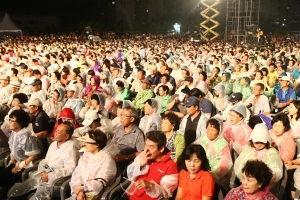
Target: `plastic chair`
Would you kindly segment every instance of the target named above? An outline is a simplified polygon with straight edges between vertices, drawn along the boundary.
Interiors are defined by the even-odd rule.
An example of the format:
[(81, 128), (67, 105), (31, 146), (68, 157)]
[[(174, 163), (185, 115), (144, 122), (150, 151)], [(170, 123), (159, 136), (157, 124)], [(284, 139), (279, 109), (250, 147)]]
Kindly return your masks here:
[(105, 191), (102, 195), (100, 199), (103, 200), (107, 200), (110, 192), (120, 184), (122, 177), (121, 171), (119, 167), (117, 165), (117, 170), (115, 182), (105, 190)]
[(60, 187), (60, 194), (61, 200), (64, 200), (71, 196), (70, 193), (71, 193), (71, 189), (69, 184), (71, 180), (71, 178), (68, 179), (64, 182), (63, 183)]
[[(132, 182), (129, 180), (124, 181), (123, 183), (120, 184), (119, 186), (116, 187), (110, 193), (108, 198), (108, 200), (112, 200), (115, 199), (115, 198), (121, 191), (123, 191), (122, 193), (124, 193), (124, 192), (122, 188), (123, 187), (124, 189), (127, 188), (130, 184)], [(121, 187), (121, 184), (122, 184), (122, 187)], [(126, 195), (125, 193), (124, 195)]]
[(0, 167), (6, 166), (5, 165), (5, 161), (6, 155), (7, 157), (10, 153), (10, 151), (8, 147), (7, 149), (3, 149), (0, 154)]

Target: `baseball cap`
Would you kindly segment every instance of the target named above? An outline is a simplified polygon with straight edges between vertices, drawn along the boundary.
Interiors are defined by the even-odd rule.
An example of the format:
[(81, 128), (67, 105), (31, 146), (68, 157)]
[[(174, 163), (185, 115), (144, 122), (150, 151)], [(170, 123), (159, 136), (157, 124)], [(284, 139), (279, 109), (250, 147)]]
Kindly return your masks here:
[(34, 98), (30, 99), (27, 103), (23, 104), (26, 105), (28, 107), (32, 105), (35, 106), (40, 106), (38, 107), (42, 106), (42, 103), (40, 99), (38, 98)]
[(195, 106), (199, 106), (199, 102), (198, 98), (194, 97), (196, 96), (192, 96), (188, 98), (185, 104), (186, 107)]
[(262, 142), (266, 144), (268, 141), (271, 145), (271, 140), (270, 135), (268, 129), (266, 125), (262, 123), (258, 123), (260, 124), (256, 124), (249, 138), (249, 140), (252, 140), (252, 142)]
[(10, 82), (10, 85), (15, 88), (20, 88), (21, 84), (20, 86), (20, 82), (15, 81), (11, 81), (13, 82)]
[(5, 80), (9, 81), (10, 80), (9, 76), (4, 75), (0, 75), (0, 80)]
[(234, 93), (230, 96), (229, 101), (229, 102), (233, 103), (239, 101), (241, 101), (243, 97), (242, 93), (238, 92), (236, 93)]
[(85, 115), (85, 118), (83, 122), (81, 123), (85, 126), (88, 126), (95, 120), (99, 118), (98, 112), (95, 110), (88, 110)]
[(38, 85), (42, 85), (42, 81), (40, 79), (36, 79), (32, 82), (34, 83), (29, 84), (33, 86)]
[(286, 76), (282, 76), (280, 80), (283, 81), (289, 81), (290, 83), (290, 79)]
[(90, 138), (88, 133), (83, 136), (78, 138), (77, 139), (77, 140), (88, 143), (96, 143), (96, 141)]
[(147, 83), (145, 84), (151, 85), (151, 81), (150, 80), (146, 78), (146, 79), (140, 81), (143, 83)]

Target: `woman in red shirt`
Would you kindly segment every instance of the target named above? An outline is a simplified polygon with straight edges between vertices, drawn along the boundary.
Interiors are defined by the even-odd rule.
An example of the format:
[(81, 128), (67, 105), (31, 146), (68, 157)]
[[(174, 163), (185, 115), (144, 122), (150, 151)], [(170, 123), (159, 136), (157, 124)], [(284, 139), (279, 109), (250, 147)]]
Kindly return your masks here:
[(215, 186), (215, 182), (213, 177), (209, 171), (210, 169), (209, 162), (206, 156), (205, 151), (201, 145), (193, 144), (186, 148), (182, 155), (183, 167), (179, 175), (179, 184), (177, 192), (176, 199), (174, 200), (209, 200), (213, 199), (214, 190)]

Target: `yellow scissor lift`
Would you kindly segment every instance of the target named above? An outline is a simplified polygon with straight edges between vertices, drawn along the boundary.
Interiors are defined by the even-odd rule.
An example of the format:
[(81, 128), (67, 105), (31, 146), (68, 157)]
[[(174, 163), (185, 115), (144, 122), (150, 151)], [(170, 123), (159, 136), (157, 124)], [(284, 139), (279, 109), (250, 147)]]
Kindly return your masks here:
[[(204, 30), (202, 38), (208, 41), (212, 40), (218, 37), (219, 35), (216, 31), (212, 30), (216, 28), (221, 24), (219, 22), (214, 19), (215, 18), (219, 15), (220, 15), (220, 12), (213, 7), (217, 6), (220, 2), (220, 0), (201, 0), (200, 3), (206, 7), (202, 12), (199, 13), (207, 20), (204, 20), (201, 24), (200, 22), (200, 26), (204, 28)], [(214, 13), (214, 14), (210, 16), (207, 14), (211, 11), (215, 12)], [(211, 22), (214, 24), (212, 26), (208, 27), (207, 23), (208, 23)]]

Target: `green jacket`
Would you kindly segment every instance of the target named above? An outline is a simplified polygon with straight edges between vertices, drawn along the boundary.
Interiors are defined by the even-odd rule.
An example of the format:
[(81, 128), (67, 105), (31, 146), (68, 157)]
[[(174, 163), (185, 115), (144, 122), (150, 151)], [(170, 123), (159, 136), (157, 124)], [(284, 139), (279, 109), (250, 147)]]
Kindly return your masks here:
[(122, 91), (120, 98), (120, 100), (130, 100), (131, 96), (131, 93), (129, 89), (128, 88), (124, 88)]
[(175, 155), (175, 159), (178, 159), (181, 155), (185, 147), (185, 140), (183, 135), (181, 134), (176, 132), (175, 141), (174, 139), (175, 150), (176, 148)]
[(136, 97), (133, 101), (134, 107), (137, 109), (143, 109), (145, 104), (145, 101), (153, 97), (154, 97), (154, 93), (153, 93), (152, 89), (149, 88), (149, 89), (139, 91), (136, 96)]

